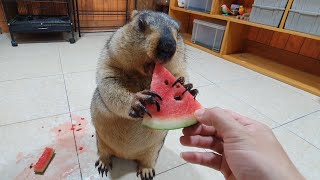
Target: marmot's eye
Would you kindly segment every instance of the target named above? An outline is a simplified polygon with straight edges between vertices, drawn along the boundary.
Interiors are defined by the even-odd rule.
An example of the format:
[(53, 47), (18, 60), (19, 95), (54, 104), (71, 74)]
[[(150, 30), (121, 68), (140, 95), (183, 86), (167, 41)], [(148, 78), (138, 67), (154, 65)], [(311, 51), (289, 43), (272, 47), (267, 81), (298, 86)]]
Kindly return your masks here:
[(145, 31), (146, 27), (147, 26), (145, 21), (141, 19), (139, 19), (138, 24), (139, 30), (143, 32)]

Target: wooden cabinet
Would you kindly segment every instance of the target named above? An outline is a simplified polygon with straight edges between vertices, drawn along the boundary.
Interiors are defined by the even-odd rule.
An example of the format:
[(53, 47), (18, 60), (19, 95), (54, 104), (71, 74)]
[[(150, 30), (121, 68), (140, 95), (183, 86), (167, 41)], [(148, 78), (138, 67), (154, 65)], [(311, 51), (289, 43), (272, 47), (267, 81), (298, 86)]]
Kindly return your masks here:
[(0, 3), (0, 30), (1, 28), (3, 32), (8, 32), (8, 28), (7, 23), (5, 16), (4, 10), (2, 4), (1, 0)]
[[(126, 18), (130, 18), (130, 13), (134, 8), (134, 0), (130, 0), (127, 2), (127, 0), (78, 0), (79, 5), (80, 23), (82, 29), (91, 30), (101, 30), (114, 29), (124, 25), (126, 22)], [(128, 17), (126, 17), (126, 7), (128, 2)]]

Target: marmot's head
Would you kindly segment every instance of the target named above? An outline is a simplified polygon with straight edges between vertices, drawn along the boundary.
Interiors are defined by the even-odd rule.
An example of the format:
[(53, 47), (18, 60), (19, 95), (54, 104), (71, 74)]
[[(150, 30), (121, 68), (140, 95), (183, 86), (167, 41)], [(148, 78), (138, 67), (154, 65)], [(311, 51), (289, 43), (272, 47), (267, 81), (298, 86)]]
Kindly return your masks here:
[(108, 54), (114, 61), (109, 61), (112, 65), (120, 69), (131, 70), (135, 70), (148, 75), (152, 74), (155, 63), (166, 63), (170, 61), (170, 63), (176, 63), (170, 59), (181, 59), (184, 55), (184, 44), (182, 38), (179, 34), (179, 24), (169, 16), (163, 13), (148, 11), (133, 11), (131, 17), (131, 21), (127, 24), (118, 30), (115, 33), (107, 44)]
[(163, 13), (148, 11), (140, 11), (142, 12), (133, 11), (132, 16), (132, 20), (130, 24), (134, 31), (136, 31), (136, 34), (143, 43), (142, 45), (145, 47), (145, 52), (148, 57), (153, 60), (160, 63), (164, 63), (168, 61), (172, 58), (176, 51), (177, 39), (179, 28), (178, 23), (169, 16)]

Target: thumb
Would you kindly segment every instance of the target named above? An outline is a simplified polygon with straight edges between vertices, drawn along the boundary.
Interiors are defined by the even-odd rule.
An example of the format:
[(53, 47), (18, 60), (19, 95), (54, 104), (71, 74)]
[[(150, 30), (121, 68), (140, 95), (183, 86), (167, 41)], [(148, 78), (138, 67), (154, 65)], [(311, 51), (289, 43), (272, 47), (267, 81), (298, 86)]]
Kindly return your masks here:
[(240, 129), (241, 127), (241, 125), (227, 112), (220, 108), (212, 108), (210, 109), (201, 109), (195, 112), (195, 116), (199, 122), (208, 126), (212, 126), (223, 136), (224, 133), (228, 132), (233, 131), (236, 129)]

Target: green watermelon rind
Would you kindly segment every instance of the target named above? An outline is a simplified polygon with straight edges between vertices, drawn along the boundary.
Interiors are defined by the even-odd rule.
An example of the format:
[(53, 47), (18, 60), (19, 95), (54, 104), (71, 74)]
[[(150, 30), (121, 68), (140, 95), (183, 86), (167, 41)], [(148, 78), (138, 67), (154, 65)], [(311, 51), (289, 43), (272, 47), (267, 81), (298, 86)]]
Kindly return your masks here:
[(171, 130), (183, 128), (191, 126), (197, 123), (198, 122), (194, 116), (192, 115), (189, 116), (176, 118), (170, 118), (166, 119), (160, 118), (152, 118), (152, 120), (148, 119), (144, 119), (142, 123), (142, 125), (147, 127), (150, 128), (160, 130)]

